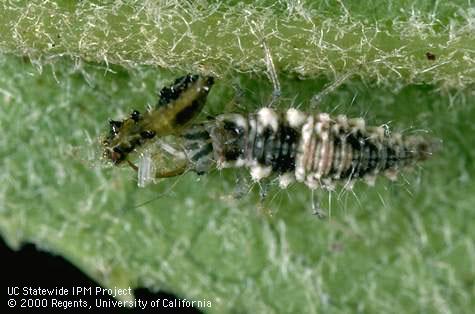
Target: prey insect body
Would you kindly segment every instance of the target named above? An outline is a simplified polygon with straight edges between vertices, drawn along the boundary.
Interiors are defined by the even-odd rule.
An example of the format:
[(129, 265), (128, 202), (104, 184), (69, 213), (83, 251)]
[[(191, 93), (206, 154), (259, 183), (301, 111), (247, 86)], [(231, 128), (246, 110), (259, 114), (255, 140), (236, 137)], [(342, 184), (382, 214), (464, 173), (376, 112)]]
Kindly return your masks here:
[(130, 153), (154, 139), (179, 132), (187, 126), (201, 110), (205, 103), (209, 91), (214, 82), (214, 78), (207, 76), (187, 75), (176, 79), (171, 86), (165, 87), (160, 91), (157, 105), (142, 113), (136, 110), (133, 111), (129, 117), (119, 121), (113, 120), (109, 120), (110, 128), (110, 132), (103, 141), (104, 151), (104, 157), (115, 164), (119, 164), (126, 160)]

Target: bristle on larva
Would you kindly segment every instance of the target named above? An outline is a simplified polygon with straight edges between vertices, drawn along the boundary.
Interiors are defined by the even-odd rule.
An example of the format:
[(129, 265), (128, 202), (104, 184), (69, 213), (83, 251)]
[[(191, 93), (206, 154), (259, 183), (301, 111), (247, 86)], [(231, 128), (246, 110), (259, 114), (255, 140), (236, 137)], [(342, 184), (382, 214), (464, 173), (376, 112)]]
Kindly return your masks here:
[(378, 175), (383, 174), (394, 181), (401, 170), (431, 156), (440, 146), (435, 141), (419, 136), (403, 136), (397, 132), (387, 136), (383, 127), (368, 127), (362, 118), (350, 119), (342, 115), (332, 118), (328, 113), (308, 114), (292, 108), (281, 114), (270, 108), (262, 108), (255, 114), (246, 115), (234, 114), (224, 114), (206, 122), (195, 126), (184, 132), (185, 148), (191, 155), (191, 162), (200, 166), (200, 171), (204, 171), (202, 165), (210, 166), (214, 162), (218, 168), (243, 167), (249, 168), (251, 176), (255, 181), (274, 175), (278, 175), (280, 187), (284, 188), (295, 181), (302, 182), (312, 189), (318, 188), (333, 189), (337, 182), (350, 187), (355, 179), (364, 179), (368, 184), (373, 185)]

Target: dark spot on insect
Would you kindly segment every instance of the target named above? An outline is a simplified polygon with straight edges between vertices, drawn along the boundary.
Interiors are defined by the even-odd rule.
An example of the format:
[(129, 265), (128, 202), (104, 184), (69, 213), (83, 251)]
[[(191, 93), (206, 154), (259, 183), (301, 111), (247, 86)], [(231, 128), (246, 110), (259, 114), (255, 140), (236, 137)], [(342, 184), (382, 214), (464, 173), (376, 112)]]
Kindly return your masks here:
[(207, 76), (207, 84), (210, 86), (214, 84), (214, 77), (209, 76), (208, 78)]
[(197, 99), (192, 102), (191, 106), (186, 106), (183, 110), (176, 114), (175, 120), (175, 124), (179, 125), (183, 125), (185, 124), (193, 118), (199, 111), (199, 110), (203, 104), (204, 99)]
[(123, 124), (122, 121), (109, 120), (110, 127), (111, 133), (115, 135), (118, 134), (119, 130)]
[(120, 163), (121, 162), (125, 159), (125, 155), (121, 148), (119, 147), (114, 147), (113, 150), (109, 151), (109, 158), (116, 164)]
[(426, 54), (425, 54), (427, 59), (431, 61), (435, 61), (436, 59), (436, 55), (431, 53), (432, 52), (426, 52)]
[(209, 143), (206, 145), (199, 151), (190, 158), (194, 161), (197, 161), (204, 156), (205, 156), (211, 153), (213, 149), (212, 143)]
[(164, 87), (159, 93), (159, 100), (157, 106), (158, 108), (169, 103), (179, 98), (182, 93), (187, 89), (190, 84), (198, 80), (199, 76), (195, 75), (188, 74), (188, 75), (176, 79), (172, 86), (168, 87)]
[(159, 100), (157, 106), (158, 107), (168, 104), (170, 101), (175, 99), (178, 98), (178, 94), (174, 92), (173, 88), (165, 87), (159, 92)]
[(134, 122), (138, 122), (140, 119), (140, 112), (136, 110), (134, 110), (131, 114), (130, 118), (131, 116), (131, 118)]
[(359, 151), (360, 151), (363, 146), (365, 145), (365, 141), (363, 136), (358, 132), (355, 134), (351, 133), (347, 135), (346, 140), (351, 146), (354, 150)]
[(212, 136), (216, 142), (216, 140), (221, 143), (218, 149), (218, 155), (226, 161), (235, 161), (242, 155), (243, 151), (244, 144), (245, 138), (243, 135), (245, 130), (237, 125), (234, 121), (229, 120), (225, 120), (218, 123), (219, 127), (215, 128), (212, 132)]
[(273, 148), (274, 152), (271, 161), (272, 169), (281, 173), (295, 170), (295, 153), (296, 147), (300, 134), (292, 128), (284, 124), (279, 127), (279, 131), (276, 135), (276, 139)]
[(152, 138), (157, 134), (153, 131), (145, 130), (147, 131), (142, 131), (140, 134), (142, 138), (146, 139), (150, 139)]
[(235, 123), (231, 121), (225, 121), (227, 120), (223, 121), (223, 126), (225, 130), (234, 132), (237, 137), (245, 131)]
[(273, 139), (270, 139), (274, 134), (273, 130), (269, 127), (265, 127), (262, 133), (256, 135), (252, 152), (253, 159), (254, 158), (259, 164), (264, 165), (269, 165), (266, 161), (266, 153), (270, 150), (269, 146), (272, 146)]
[(175, 80), (174, 85), (180, 87), (185, 87), (190, 83), (197, 81), (199, 77), (198, 75), (193, 75), (189, 74), (185, 76), (177, 79)]

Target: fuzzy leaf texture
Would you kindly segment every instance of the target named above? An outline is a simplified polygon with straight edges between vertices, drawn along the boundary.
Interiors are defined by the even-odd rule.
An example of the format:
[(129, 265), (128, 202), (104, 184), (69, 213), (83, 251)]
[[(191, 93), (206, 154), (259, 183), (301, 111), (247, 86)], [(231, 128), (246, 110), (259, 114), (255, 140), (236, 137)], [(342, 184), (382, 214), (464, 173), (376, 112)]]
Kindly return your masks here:
[[(105, 287), (144, 287), (171, 292), (188, 299), (211, 300), (213, 307), (202, 309), (208, 313), (246, 313), (397, 312), (466, 313), (475, 307), (475, 230), (470, 227), (475, 218), (474, 158), (475, 126), (475, 9), (470, 1), (263, 1), (242, 2), (106, 1), (3, 1), (0, 5), (0, 183), (0, 234), (16, 250), (24, 243), (33, 243), (43, 250), (62, 255)], [(324, 99), (318, 110), (365, 117), (367, 124), (386, 124), (405, 132), (426, 132), (443, 140), (443, 149), (437, 156), (394, 183), (379, 178), (374, 189), (358, 183), (352, 192), (316, 193), (324, 207), (330, 209), (330, 216), (322, 222), (311, 215), (310, 192), (299, 184), (284, 191), (272, 186), (267, 200), (260, 206), (257, 185), (249, 191), (237, 183), (238, 171), (226, 170), (199, 177), (191, 173), (140, 189), (131, 169), (107, 167), (99, 161), (99, 138), (107, 129), (107, 118), (121, 118), (133, 109), (156, 103), (156, 90), (187, 72), (212, 74), (218, 79), (210, 94), (203, 116), (232, 111), (252, 112), (269, 102), (272, 88), (266, 73), (264, 53), (260, 44), (264, 38), (270, 49), (282, 84), (282, 109), (293, 105), (310, 112), (309, 99), (326, 85), (352, 70), (356, 74)], [(241, 187), (243, 198), (232, 197)]]

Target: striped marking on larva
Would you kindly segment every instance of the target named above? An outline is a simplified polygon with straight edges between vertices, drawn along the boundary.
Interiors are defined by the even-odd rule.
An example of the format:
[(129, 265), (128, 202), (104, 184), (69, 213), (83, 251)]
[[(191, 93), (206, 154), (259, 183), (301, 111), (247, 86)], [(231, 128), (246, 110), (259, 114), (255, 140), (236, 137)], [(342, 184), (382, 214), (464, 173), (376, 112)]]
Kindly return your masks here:
[[(281, 114), (270, 108), (263, 108), (255, 114), (244, 115), (236, 114), (223, 114), (200, 125), (201, 142), (211, 143), (212, 149), (208, 145), (206, 150), (201, 149), (201, 153), (192, 158), (194, 163), (206, 161), (208, 165), (215, 163), (218, 168), (248, 167), (252, 179), (256, 182), (273, 175), (278, 176), (280, 187), (285, 188), (294, 181), (302, 182), (312, 189), (319, 188), (331, 189), (339, 182), (350, 187), (354, 179), (365, 179), (368, 184), (373, 184), (377, 175), (382, 172), (393, 180), (400, 170), (430, 156), (434, 147), (431, 140), (416, 136), (403, 137), (397, 133), (386, 135), (383, 127), (368, 127), (362, 118), (349, 119), (342, 115), (332, 118), (328, 113), (308, 114), (292, 108)], [(185, 150), (191, 151), (193, 142), (187, 139), (191, 138), (194, 131), (190, 130), (182, 135), (185, 139)]]

